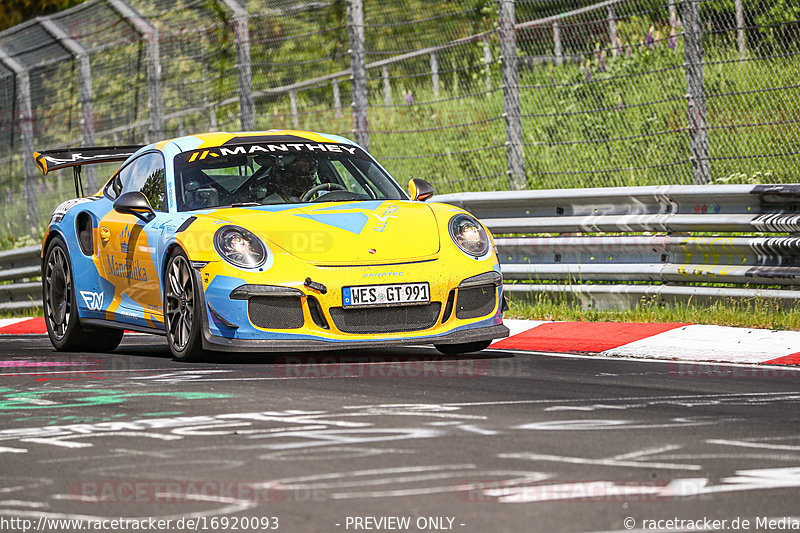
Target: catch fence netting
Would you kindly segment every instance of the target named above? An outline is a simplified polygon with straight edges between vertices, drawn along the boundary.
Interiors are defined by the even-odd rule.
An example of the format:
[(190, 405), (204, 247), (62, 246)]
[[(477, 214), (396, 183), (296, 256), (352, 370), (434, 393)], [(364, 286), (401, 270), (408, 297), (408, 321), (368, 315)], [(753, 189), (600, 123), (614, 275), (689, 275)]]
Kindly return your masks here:
[[(90, 0), (75, 8), (0, 31), (0, 239), (7, 241), (25, 234), (39, 235), (55, 205), (75, 195), (69, 170), (41, 177), (28, 159), (33, 151), (85, 145), (141, 144), (197, 132), (284, 128), (328, 132), (359, 140), (402, 184), (415, 177), (431, 181), (439, 192), (536, 188), (560, 188), (705, 183), (783, 183), (800, 181), (797, 159), (800, 154), (800, 8), (793, 3), (758, 0), (609, 0), (597, 3), (565, 0), (208, 0)], [(87, 192), (96, 190), (114, 171), (113, 164), (84, 174)]]

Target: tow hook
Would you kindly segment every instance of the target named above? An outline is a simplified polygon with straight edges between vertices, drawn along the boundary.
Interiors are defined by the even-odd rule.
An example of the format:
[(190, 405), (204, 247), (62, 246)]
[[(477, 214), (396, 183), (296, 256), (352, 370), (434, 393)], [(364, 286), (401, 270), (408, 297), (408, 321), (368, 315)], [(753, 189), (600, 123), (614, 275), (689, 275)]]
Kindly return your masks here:
[(312, 281), (310, 277), (307, 277), (305, 280), (304, 285), (323, 294), (327, 294), (327, 289), (325, 285), (317, 282)]

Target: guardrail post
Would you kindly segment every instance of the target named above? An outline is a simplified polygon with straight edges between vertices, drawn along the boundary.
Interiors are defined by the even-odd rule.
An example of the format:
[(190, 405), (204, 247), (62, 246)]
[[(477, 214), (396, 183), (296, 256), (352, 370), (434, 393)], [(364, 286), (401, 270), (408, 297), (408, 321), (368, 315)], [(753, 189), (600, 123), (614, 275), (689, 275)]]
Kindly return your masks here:
[[(75, 58), (78, 68), (78, 79), (81, 109), (81, 117), (82, 139), (84, 146), (94, 146), (93, 94), (91, 68), (88, 52), (81, 44), (70, 36), (56, 23), (48, 17), (42, 17), (37, 20), (43, 28), (49, 33)], [(97, 168), (92, 165), (87, 165), (84, 169), (83, 178), (87, 190), (93, 194), (97, 188)]]
[(685, 0), (683, 4), (684, 49), (686, 61), (687, 97), (693, 179), (694, 184), (706, 184), (710, 182), (709, 143), (702, 57), (702, 33), (698, 0)]
[(439, 69), (438, 62), (438, 58), (436, 53), (431, 53), (430, 58), (430, 63), (432, 74), (432, 83), (433, 93), (435, 97), (439, 97), (440, 88)]
[(111, 8), (129, 23), (146, 41), (147, 69), (151, 126), (150, 134), (153, 140), (163, 139), (163, 111), (160, 58), (158, 32), (157, 28), (145, 19), (127, 3), (122, 0), (106, 0)]
[(744, 15), (743, 0), (735, 0), (735, 8), (737, 32), (737, 42), (739, 55), (740, 59), (744, 59), (747, 53), (746, 46), (746, 37), (745, 28), (746, 28)]
[(502, 64), (502, 78), (504, 98), (504, 114), (506, 125), (506, 139), (509, 183), (510, 189), (526, 189), (526, 184), (521, 117), (521, 109), (519, 93), (519, 76), (517, 66), (516, 37), (514, 0), (499, 0), (499, 28)]
[(366, 61), (364, 37), (363, 0), (348, 0), (348, 24), (352, 78), (353, 108), (353, 130), (355, 141), (367, 151), (369, 150), (368, 102), (367, 97), (366, 70)]
[(608, 15), (609, 35), (611, 51), (612, 55), (617, 55), (618, 51), (617, 44), (618, 40), (616, 19), (615, 12), (613, 6), (608, 6), (607, 11), (608, 11)]
[(252, 94), (252, 78), (251, 71), (248, 12), (246, 5), (240, 4), (238, 0), (222, 0), (225, 5), (233, 12), (234, 31), (237, 60), (238, 93), (239, 101), (241, 126), (244, 131), (253, 131), (255, 127), (255, 112)]
[(34, 118), (32, 108), (30, 89), (30, 82), (28, 69), (9, 55), (0, 46), (0, 61), (7, 68), (15, 74), (16, 87), (15, 88), (20, 128), (24, 162), (24, 195), (26, 199), (27, 209), (26, 215), (28, 226), (32, 229), (39, 225), (39, 212), (35, 184), (37, 170), (33, 158), (34, 150), (33, 143), (34, 137), (33, 124)]

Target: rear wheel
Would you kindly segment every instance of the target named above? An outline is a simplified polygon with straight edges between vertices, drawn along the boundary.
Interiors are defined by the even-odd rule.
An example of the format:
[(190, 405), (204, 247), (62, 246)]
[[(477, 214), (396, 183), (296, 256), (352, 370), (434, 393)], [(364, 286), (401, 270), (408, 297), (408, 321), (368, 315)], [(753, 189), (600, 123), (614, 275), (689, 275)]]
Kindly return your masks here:
[(438, 344), (434, 345), (439, 352), (446, 355), (458, 355), (467, 353), (476, 352), (486, 349), (492, 342), (491, 338), (490, 340), (478, 341), (469, 343), (455, 344)]
[(77, 309), (74, 282), (66, 244), (59, 236), (51, 241), (46, 250), (42, 276), (44, 314), (49, 337), (54, 347), (60, 351), (73, 351), (104, 352), (113, 350), (119, 345), (125, 330), (110, 328), (85, 328), (80, 325)]
[(197, 291), (202, 290), (197, 287), (190, 263), (182, 250), (176, 249), (168, 261), (165, 278), (164, 297), (164, 313), (166, 334), (169, 346), (175, 360), (184, 362), (200, 360), (204, 354), (202, 344), (199, 313), (204, 311), (197, 309)]

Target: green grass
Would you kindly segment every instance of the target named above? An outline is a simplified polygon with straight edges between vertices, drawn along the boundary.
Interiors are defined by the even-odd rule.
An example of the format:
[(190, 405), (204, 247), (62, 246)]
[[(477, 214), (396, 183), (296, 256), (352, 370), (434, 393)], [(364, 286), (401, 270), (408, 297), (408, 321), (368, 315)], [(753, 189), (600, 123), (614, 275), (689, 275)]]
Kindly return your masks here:
[(29, 309), (18, 310), (12, 311), (0, 311), (0, 319), (18, 318), (33, 317), (43, 317), (43, 311), (41, 307), (36, 306)]
[(565, 321), (596, 322), (596, 321), (650, 323), (657, 322), (674, 322), (783, 330), (800, 330), (800, 309), (795, 307), (783, 309), (778, 302), (766, 299), (739, 300), (723, 299), (709, 305), (691, 303), (659, 304), (650, 300), (639, 302), (635, 307), (625, 310), (600, 310), (591, 308), (583, 309), (579, 301), (571, 300), (563, 296), (552, 296), (544, 294), (539, 294), (529, 299), (515, 299), (510, 301), (510, 310), (504, 315), (507, 318)]

